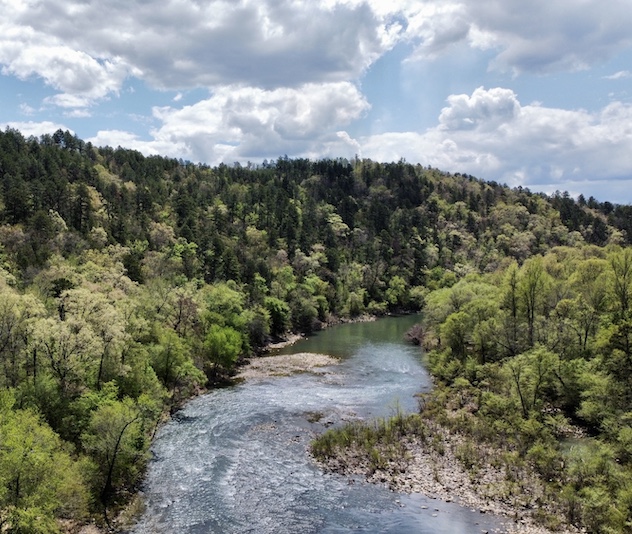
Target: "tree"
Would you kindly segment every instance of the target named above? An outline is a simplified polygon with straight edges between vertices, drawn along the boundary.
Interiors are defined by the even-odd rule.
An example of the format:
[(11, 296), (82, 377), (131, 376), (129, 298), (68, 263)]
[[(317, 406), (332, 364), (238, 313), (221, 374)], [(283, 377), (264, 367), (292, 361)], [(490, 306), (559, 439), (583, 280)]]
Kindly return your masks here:
[(290, 309), (286, 302), (278, 298), (272, 297), (265, 297), (264, 301), (265, 309), (269, 312), (271, 324), (270, 325), (270, 333), (274, 336), (281, 336), (287, 331), (290, 325)]
[(460, 361), (464, 361), (466, 357), (469, 340), (468, 338), (470, 330), (470, 317), (464, 312), (460, 311), (449, 315), (441, 326), (441, 335), (447, 345), (451, 350), (453, 355)]
[(521, 275), (519, 287), (519, 293), (525, 316), (527, 323), (527, 342), (529, 347), (533, 347), (535, 342), (535, 325), (538, 308), (542, 308), (546, 302), (547, 275), (544, 269), (541, 257), (536, 257), (526, 261), (521, 271)]
[(402, 277), (396, 275), (389, 280), (388, 288), (386, 291), (386, 298), (392, 308), (398, 309), (407, 309), (409, 304), (409, 294), (406, 282)]
[(508, 354), (514, 356), (519, 352), (519, 271), (517, 263), (513, 262), (506, 271), (504, 282), (504, 292), (502, 306), (505, 311), (504, 326), (503, 330), (502, 343)]
[(67, 319), (87, 324), (100, 341), (99, 345), (98, 366), (95, 382), (98, 389), (102, 383), (115, 378), (120, 372), (122, 351), (129, 337), (125, 330), (125, 320), (122, 314), (108, 298), (102, 293), (82, 287), (63, 292), (59, 300)]
[(34, 348), (47, 363), (51, 373), (57, 382), (62, 397), (70, 398), (82, 388), (95, 383), (99, 367), (98, 363), (103, 350), (103, 342), (86, 322), (73, 318), (66, 321), (61, 321), (50, 318), (40, 319), (35, 323), (33, 332)]
[(0, 363), (4, 376), (3, 386), (15, 388), (24, 380), (30, 372), (34, 379), (37, 373), (36, 353), (31, 359), (29, 352), (29, 346), (32, 328), (35, 318), (44, 314), (44, 308), (41, 302), (31, 295), (20, 295), (12, 289), (0, 287)]
[(164, 329), (159, 332), (157, 342), (150, 350), (152, 366), (157, 376), (171, 395), (172, 406), (178, 404), (182, 399), (189, 395), (198, 387), (205, 383), (205, 378), (202, 372), (195, 367), (191, 357), (190, 350), (185, 341), (172, 330)]
[(205, 366), (208, 374), (216, 376), (224, 374), (232, 371), (242, 350), (242, 335), (232, 327), (214, 324), (210, 326), (203, 343)]
[(505, 366), (511, 377), (515, 391), (519, 398), (523, 417), (528, 418), (535, 411), (539, 411), (551, 392), (551, 388), (555, 386), (557, 379), (555, 372), (560, 359), (553, 353), (542, 347), (538, 347), (530, 351), (515, 357), (508, 361)]
[(612, 274), (610, 282), (613, 298), (615, 305), (615, 320), (625, 319), (630, 309), (630, 300), (632, 297), (632, 249), (625, 249), (611, 255), (609, 259)]
[(148, 418), (148, 406), (142, 406), (143, 399), (137, 403), (128, 398), (121, 401), (111, 399), (105, 402), (93, 412), (87, 429), (81, 438), (84, 449), (89, 453), (94, 463), (95, 474), (93, 480), (95, 491), (103, 508), (105, 518), (108, 522), (107, 509), (119, 491), (124, 489), (131, 490), (138, 481), (148, 457), (148, 441), (145, 430), (146, 419)]
[(47, 534), (59, 531), (56, 517), (82, 518), (87, 513), (88, 493), (81, 470), (80, 463), (74, 461), (59, 437), (30, 410), (13, 410), (14, 399), (8, 391), (2, 391), (0, 397), (0, 527), (5, 532), (37, 534)]

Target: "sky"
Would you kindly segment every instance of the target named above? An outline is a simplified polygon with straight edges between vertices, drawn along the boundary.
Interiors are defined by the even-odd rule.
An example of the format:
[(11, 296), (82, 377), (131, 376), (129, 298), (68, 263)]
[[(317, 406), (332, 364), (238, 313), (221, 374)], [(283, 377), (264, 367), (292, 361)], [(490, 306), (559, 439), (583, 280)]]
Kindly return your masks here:
[(375, 161), (407, 161), (549, 194), (559, 191), (617, 203), (632, 204), (632, 0), (98, 0), (0, 0), (0, 128), (18, 128), (26, 137), (67, 129), (98, 146), (122, 147), (212, 165), (276, 160), (280, 156), (317, 158), (369, 158)]

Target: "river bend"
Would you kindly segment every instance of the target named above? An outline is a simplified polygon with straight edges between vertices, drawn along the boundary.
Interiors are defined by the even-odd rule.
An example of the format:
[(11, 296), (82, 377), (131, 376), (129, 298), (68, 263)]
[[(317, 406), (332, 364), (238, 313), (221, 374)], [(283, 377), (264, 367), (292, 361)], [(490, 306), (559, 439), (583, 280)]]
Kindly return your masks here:
[(358, 417), (386, 416), (399, 408), (409, 411), (416, 409), (414, 394), (430, 388), (430, 380), (422, 364), (419, 348), (405, 342), (403, 335), (419, 317), (403, 317), (333, 327), (281, 351), (286, 353), (311, 352), (326, 353), (340, 358), (341, 363), (320, 374), (304, 374), (250, 381), (231, 387), (217, 390), (193, 400), (159, 431), (152, 448), (154, 458), (150, 463), (144, 489), (147, 508), (134, 530), (133, 534), (235, 534), (239, 533), (274, 534), (348, 533), (353, 532), (407, 534), (470, 534), (500, 527), (495, 519), (459, 506), (417, 495), (407, 496), (365, 482), (322, 472), (307, 455), (310, 439), (327, 426)]

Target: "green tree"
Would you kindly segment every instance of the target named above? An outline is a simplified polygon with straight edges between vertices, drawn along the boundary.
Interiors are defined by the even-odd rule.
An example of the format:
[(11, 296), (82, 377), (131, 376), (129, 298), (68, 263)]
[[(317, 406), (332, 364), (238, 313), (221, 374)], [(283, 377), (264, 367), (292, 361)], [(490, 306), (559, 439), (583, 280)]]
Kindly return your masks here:
[(153, 409), (151, 403), (144, 405), (142, 399), (138, 403), (129, 399), (119, 400), (109, 399), (93, 411), (87, 429), (81, 437), (83, 446), (94, 462), (94, 475), (92, 481), (95, 491), (103, 508), (105, 518), (108, 522), (108, 508), (119, 492), (125, 489), (132, 490), (143, 472), (148, 456), (149, 441), (146, 432), (147, 419), (151, 419)]
[(240, 333), (230, 326), (222, 326), (215, 324), (210, 326), (203, 343), (205, 367), (209, 376), (216, 376), (225, 374), (232, 371), (242, 350), (242, 337)]
[(85, 485), (80, 463), (72, 459), (67, 447), (51, 429), (30, 410), (13, 410), (13, 398), (7, 390), (0, 393), (0, 524), (3, 531), (19, 533), (44, 534), (59, 532), (59, 527), (56, 519), (63, 517), (81, 518), (86, 516), (89, 496)]
[(632, 249), (625, 249), (611, 255), (609, 259), (611, 270), (610, 286), (613, 299), (615, 306), (615, 320), (620, 319), (625, 319), (630, 309), (630, 301), (632, 297)]
[(511, 378), (513, 390), (519, 399), (523, 417), (527, 418), (535, 412), (539, 413), (546, 402), (551, 399), (551, 395), (555, 391), (557, 384), (556, 370), (559, 366), (559, 360), (558, 356), (542, 347), (538, 347), (530, 351), (519, 355), (506, 362), (504, 367), (508, 372)]
[(536, 319), (539, 311), (544, 311), (543, 309), (546, 304), (547, 294), (548, 277), (543, 265), (542, 257), (535, 257), (527, 261), (522, 268), (520, 281), (518, 289), (520, 298), (527, 324), (527, 341), (528, 347), (533, 347), (535, 342), (535, 331)]
[(459, 360), (464, 361), (467, 355), (469, 341), (470, 323), (470, 318), (465, 312), (459, 311), (449, 315), (441, 326), (441, 336), (447, 345), (451, 350), (453, 356)]
[(173, 330), (160, 330), (157, 342), (150, 348), (151, 364), (157, 376), (170, 394), (172, 406), (177, 406), (181, 401), (206, 382), (204, 375), (200, 370), (196, 368), (190, 354), (190, 349), (185, 341), (177, 335)]
[(270, 333), (274, 336), (281, 336), (287, 331), (290, 325), (290, 309), (287, 303), (279, 298), (271, 297), (265, 297), (264, 302), (265, 307), (270, 315)]
[(103, 352), (103, 342), (86, 322), (73, 318), (66, 321), (61, 321), (50, 318), (38, 320), (34, 325), (33, 335), (34, 349), (46, 363), (51, 374), (57, 382), (60, 391), (63, 397), (69, 398), (77, 394), (81, 388), (95, 383), (99, 365), (100, 356)]

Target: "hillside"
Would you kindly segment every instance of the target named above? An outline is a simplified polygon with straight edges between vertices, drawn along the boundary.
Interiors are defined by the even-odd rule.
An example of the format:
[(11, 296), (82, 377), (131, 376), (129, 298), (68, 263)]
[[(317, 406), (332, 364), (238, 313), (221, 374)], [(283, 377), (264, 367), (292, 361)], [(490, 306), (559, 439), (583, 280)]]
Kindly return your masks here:
[[(29, 532), (55, 532), (60, 518), (82, 521), (120, 507), (138, 487), (152, 434), (162, 415), (202, 389), (231, 376), (239, 360), (289, 331), (308, 332), (341, 318), (420, 310), (430, 302), (426, 342), (436, 351), (432, 366), (448, 387), (470, 378), (469, 360), (511, 371), (515, 356), (525, 369), (531, 369), (545, 346), (554, 362), (584, 360), (582, 370), (607, 379), (628, 371), (623, 355), (614, 368), (596, 359), (614, 343), (628, 342), (630, 271), (617, 277), (619, 262), (628, 262), (632, 230), (631, 208), (560, 194), (551, 197), (403, 162), (283, 159), (258, 165), (209, 167), (119, 148), (95, 147), (63, 131), (34, 140), (11, 129), (0, 133), (0, 427), (5, 445), (0, 452), (0, 523)], [(556, 395), (554, 407), (600, 434), (606, 422), (629, 412), (628, 396), (603, 417), (582, 407), (581, 396), (600, 393), (580, 387)], [(583, 297), (582, 291), (609, 269), (615, 269), (608, 300), (587, 327), (583, 302), (559, 304)], [(512, 271), (520, 285), (534, 269), (546, 274), (531, 304), (515, 304), (515, 316), (504, 300)], [(587, 328), (580, 347), (568, 343), (560, 331), (541, 333), (540, 325), (555, 317), (570, 340), (576, 326)], [(539, 400), (540, 385), (515, 412), (529, 422), (533, 411), (549, 409), (551, 403)], [(501, 323), (503, 337), (520, 330), (506, 348), (495, 345)], [(594, 259), (596, 272), (576, 281)]]

